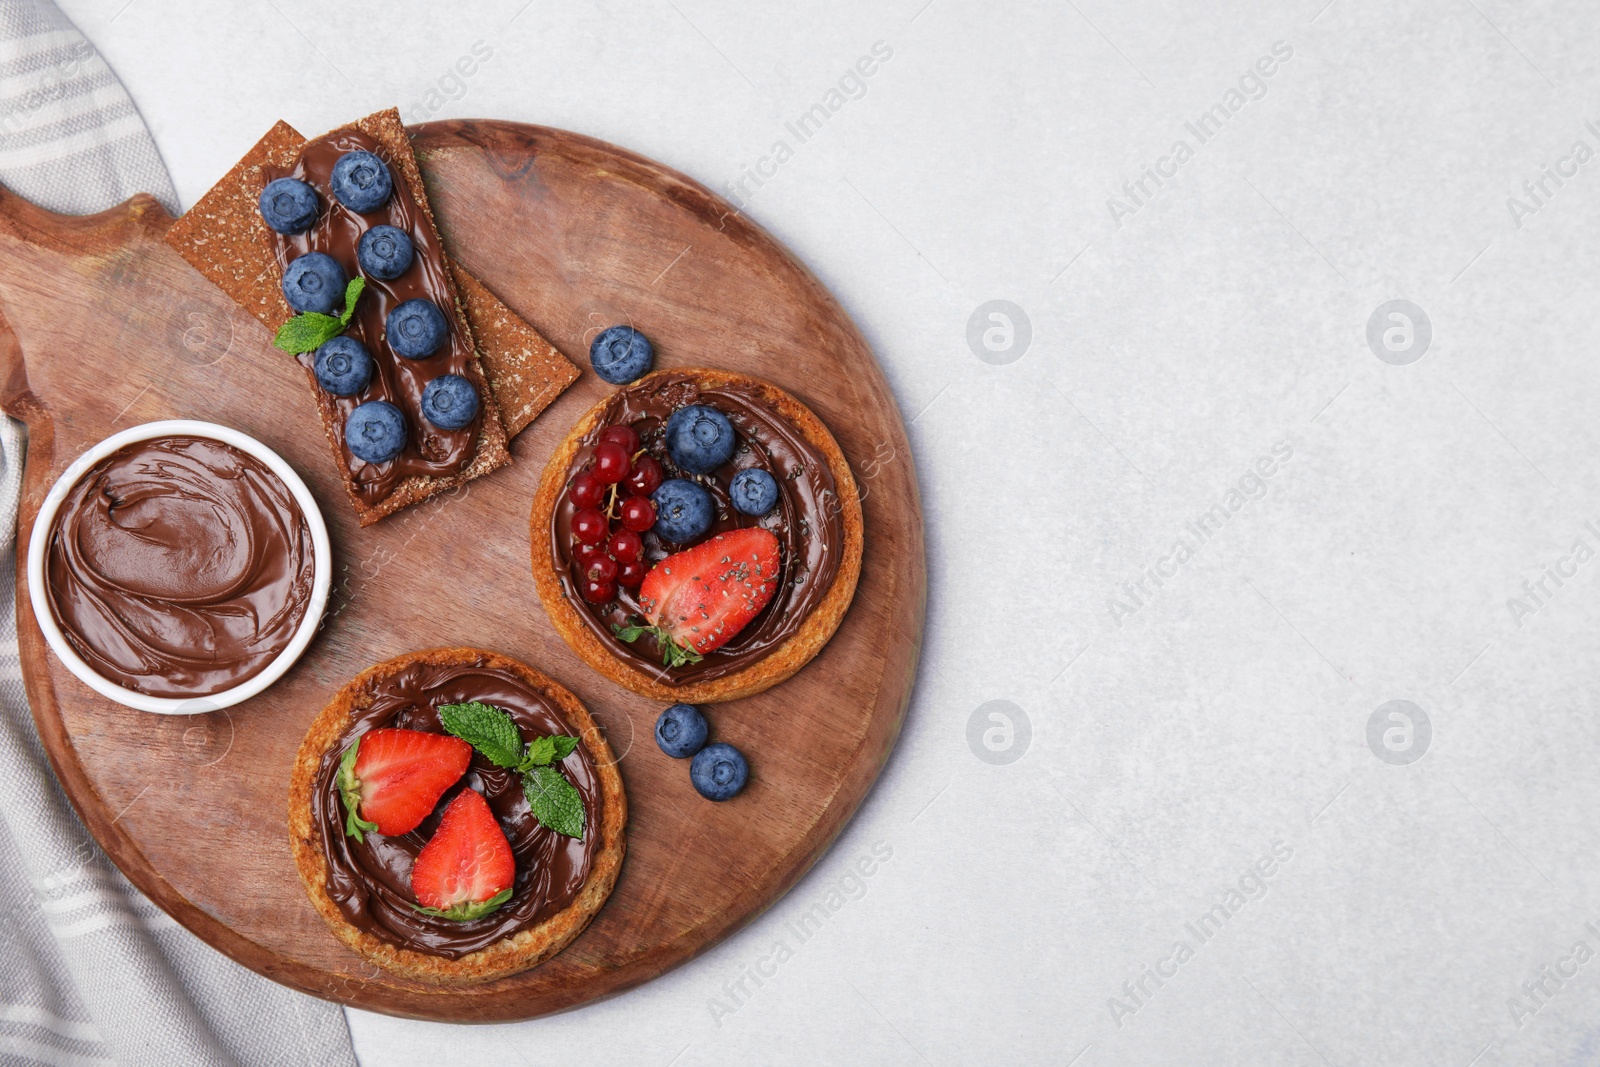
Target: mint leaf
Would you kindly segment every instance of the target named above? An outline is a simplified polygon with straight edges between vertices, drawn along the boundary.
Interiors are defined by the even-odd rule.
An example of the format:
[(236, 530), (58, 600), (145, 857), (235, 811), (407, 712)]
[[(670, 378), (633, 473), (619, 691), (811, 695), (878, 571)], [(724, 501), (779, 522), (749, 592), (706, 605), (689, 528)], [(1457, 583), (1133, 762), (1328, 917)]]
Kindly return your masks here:
[(611, 628), (619, 640), (629, 643), (646, 634), (653, 636), (662, 652), (662, 661), (665, 666), (672, 668), (701, 662), (704, 657), (688, 645), (680, 645), (665, 629), (658, 627), (633, 624), (626, 626), (614, 623)]
[(556, 832), (572, 838), (582, 838), (585, 825), (585, 811), (582, 798), (574, 786), (553, 766), (538, 766), (524, 774), (523, 786), (532, 812), (541, 824)]
[(526, 769), (539, 766), (549, 765), (555, 758), (555, 745), (553, 737), (539, 737), (529, 743), (527, 753), (522, 766)]
[(497, 910), (511, 897), (513, 890), (509, 887), (483, 902), (459, 904), (448, 909), (438, 909), (425, 907), (418, 905), (410, 905), (417, 913), (462, 922), (472, 921), (483, 917)]
[(342, 757), (337, 778), (337, 785), (347, 812), (346, 833), (360, 842), (364, 842), (364, 833), (378, 830), (377, 825), (359, 817), (359, 808), (361, 797), (359, 782), (354, 773), (354, 767), (358, 757), (360, 742), (359, 737)]
[(357, 300), (364, 290), (365, 286), (365, 278), (359, 275), (348, 282), (345, 295), (345, 307), (338, 320), (343, 328), (348, 326), (353, 316)]
[(525, 772), (535, 767), (546, 766), (564, 759), (573, 752), (579, 743), (579, 738), (565, 735), (554, 735), (537, 738), (529, 743), (527, 753), (520, 767)]
[(344, 326), (338, 318), (315, 312), (305, 312), (291, 318), (279, 328), (274, 338), (274, 346), (292, 354), (298, 354), (314, 351), (329, 340), (343, 332)]
[(467, 703), (441, 705), (438, 710), (442, 725), (449, 733), (466, 741), (498, 767), (518, 768), (523, 762), (523, 748), (520, 733), (510, 716), (505, 712), (490, 705), (475, 701)]
[(349, 281), (346, 290), (344, 311), (337, 317), (315, 312), (303, 312), (291, 318), (278, 329), (274, 339), (274, 346), (292, 354), (312, 352), (328, 341), (344, 332), (352, 319), (358, 298), (365, 289), (364, 277), (357, 276)]

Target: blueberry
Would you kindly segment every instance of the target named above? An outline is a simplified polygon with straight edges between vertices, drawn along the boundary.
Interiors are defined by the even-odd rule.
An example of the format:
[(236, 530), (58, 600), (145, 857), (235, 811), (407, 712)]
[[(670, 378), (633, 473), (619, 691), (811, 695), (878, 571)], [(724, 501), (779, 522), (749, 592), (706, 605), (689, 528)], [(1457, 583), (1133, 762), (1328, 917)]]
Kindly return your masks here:
[(301, 256), (291, 262), (285, 271), (282, 282), (283, 295), (292, 309), (298, 312), (316, 312), (335, 315), (342, 308), (347, 279), (343, 269), (329, 254), (312, 252)]
[(280, 234), (291, 235), (303, 232), (313, 224), (318, 214), (318, 197), (313, 187), (302, 181), (290, 178), (279, 178), (267, 184), (259, 199), (259, 208), (263, 219), (269, 227)]
[(735, 509), (744, 514), (752, 516), (761, 516), (770, 512), (777, 503), (779, 491), (777, 480), (767, 470), (756, 468), (748, 468), (737, 473), (732, 479), (729, 486), (730, 501)]
[(670, 456), (679, 467), (691, 473), (708, 474), (727, 463), (734, 451), (735, 435), (732, 425), (723, 413), (704, 405), (690, 405), (679, 409), (670, 416), (666, 429), (666, 441)]
[(346, 207), (355, 212), (364, 213), (375, 211), (389, 200), (392, 192), (392, 177), (386, 164), (375, 154), (361, 149), (343, 154), (333, 167), (330, 184), (334, 196)]
[(412, 239), (404, 231), (390, 225), (380, 225), (372, 228), (362, 235), (358, 244), (358, 261), (362, 269), (372, 277), (382, 280), (392, 280), (401, 276), (412, 263), (414, 252)]
[(438, 350), (446, 339), (448, 328), (445, 316), (436, 305), (426, 299), (416, 298), (404, 302), (389, 313), (386, 320), (387, 341), (396, 353), (406, 358), (417, 359), (428, 357)]
[(453, 374), (443, 374), (429, 382), (422, 393), (421, 408), (424, 415), (432, 424), (444, 430), (459, 430), (471, 423), (478, 413), (479, 405), (479, 393), (465, 377)]
[(393, 459), (404, 447), (406, 439), (405, 419), (400, 410), (386, 401), (374, 400), (357, 405), (348, 416), (345, 430), (347, 447), (355, 457), (369, 463), (382, 463)]
[(352, 337), (340, 335), (331, 339), (318, 348), (314, 360), (314, 372), (319, 386), (332, 395), (344, 397), (358, 394), (369, 384), (374, 368), (374, 361), (365, 347)]
[(611, 384), (627, 384), (648, 372), (653, 362), (653, 350), (650, 342), (644, 335), (630, 326), (616, 325), (601, 332), (591, 344), (590, 355), (592, 366), (599, 377)]
[(709, 801), (725, 801), (737, 795), (744, 787), (748, 778), (748, 764), (744, 756), (733, 746), (721, 742), (708, 745), (696, 754), (691, 765), (691, 780), (696, 790)]
[(658, 746), (666, 755), (678, 759), (690, 757), (702, 749), (708, 736), (708, 724), (701, 712), (692, 705), (679, 703), (672, 706), (662, 712), (655, 727), (655, 736)]
[(701, 485), (682, 479), (668, 479), (660, 485), (651, 496), (657, 508), (657, 519), (652, 530), (664, 540), (681, 544), (702, 536), (711, 526), (713, 515), (713, 503), (710, 495)]

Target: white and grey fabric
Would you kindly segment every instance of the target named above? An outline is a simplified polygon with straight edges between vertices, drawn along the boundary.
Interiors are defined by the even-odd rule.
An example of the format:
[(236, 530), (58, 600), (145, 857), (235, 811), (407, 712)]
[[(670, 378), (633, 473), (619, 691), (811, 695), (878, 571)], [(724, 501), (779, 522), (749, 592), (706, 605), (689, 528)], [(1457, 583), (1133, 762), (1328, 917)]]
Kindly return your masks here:
[[(74, 1065), (355, 1064), (341, 1009), (276, 985), (213, 951), (159, 910), (118, 873), (87, 834), (52, 775), (32, 721), (21, 676), (14, 613), (0, 609), (0, 1064)], [(132, 101), (102, 58), (51, 3), (40, 0), (0, 0), (0, 184), (52, 210), (75, 215), (103, 210), (142, 190), (175, 211), (174, 186)], [(25, 441), (20, 425), (0, 417), (0, 605), (14, 604), (15, 538)]]
[(177, 199), (172, 182), (149, 133), (132, 100), (100, 54), (54, 5), (44, 0), (3, 0), (0, 4), (0, 173), (9, 189), (50, 210), (70, 214), (84, 214), (118, 204), (136, 192), (148, 192), (176, 215)]

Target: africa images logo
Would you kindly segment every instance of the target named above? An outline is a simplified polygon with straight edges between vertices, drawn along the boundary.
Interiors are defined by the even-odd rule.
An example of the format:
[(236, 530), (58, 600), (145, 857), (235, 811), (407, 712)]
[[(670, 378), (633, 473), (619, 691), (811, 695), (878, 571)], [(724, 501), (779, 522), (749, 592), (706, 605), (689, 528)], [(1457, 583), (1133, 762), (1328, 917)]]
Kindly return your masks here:
[(792, 119), (783, 122), (784, 135), (777, 136), (768, 151), (751, 164), (741, 167), (740, 177), (724, 182), (724, 191), (737, 211), (743, 211), (758, 191), (779, 174), (781, 168), (795, 157), (798, 148), (822, 133), (829, 122), (851, 102), (864, 98), (869, 90), (869, 81), (894, 57), (894, 49), (888, 42), (880, 40), (873, 43), (868, 53), (859, 56), (818, 99)]
[(1537, 578), (1524, 580), (1518, 593), (1507, 598), (1506, 606), (1512, 622), (1520, 630), (1528, 618), (1536, 614), (1553, 601), (1568, 582), (1578, 577), (1581, 568), (1597, 554), (1586, 537), (1594, 537), (1600, 545), (1600, 527), (1593, 520), (1585, 523), (1580, 534), (1575, 536), (1569, 550), (1551, 563), (1540, 565), (1541, 573)]
[(808, 908), (798, 911), (786, 920), (768, 947), (738, 969), (738, 973), (721, 984), (721, 997), (714, 993), (706, 1003), (711, 1019), (719, 1029), (724, 1019), (736, 1013), (749, 1003), (760, 989), (779, 976), (782, 966), (792, 960), (800, 948), (823, 931), (832, 918), (849, 903), (866, 897), (870, 880), (894, 857), (894, 849), (888, 842), (878, 841), (857, 856), (841, 875), (823, 886)]
[(977, 358), (986, 363), (998, 366), (1010, 364), (1021, 358), (1029, 348), (1032, 338), (1032, 326), (1028, 314), (1018, 305), (1005, 299), (992, 299), (978, 306), (969, 317), (966, 329), (966, 337), (969, 348)]
[(1115, 227), (1120, 228), (1125, 220), (1150, 203), (1167, 182), (1175, 179), (1180, 169), (1194, 159), (1198, 150), (1222, 133), (1225, 126), (1250, 103), (1263, 99), (1268, 94), (1268, 82), (1294, 55), (1294, 48), (1289, 42), (1280, 40), (1272, 45), (1269, 53), (1261, 56), (1222, 95), (1220, 100), (1183, 125), (1190, 137), (1177, 137), (1167, 153), (1158, 158), (1153, 165), (1146, 165), (1139, 177), (1123, 183), (1120, 197), (1114, 194), (1107, 199), (1108, 212)]
[(1175, 938), (1166, 954), (1151, 965), (1145, 965), (1137, 977), (1125, 981), (1116, 995), (1107, 998), (1106, 1006), (1115, 1025), (1119, 1029), (1153, 999), (1167, 982), (1177, 978), (1183, 966), (1195, 957), (1197, 950), (1214, 940), (1234, 917), (1240, 914), (1248, 905), (1265, 897), (1269, 891), (1269, 881), (1294, 857), (1295, 849), (1283, 839), (1274, 839), (1267, 854), (1263, 855), (1240, 874), (1235, 885), (1228, 886), (1208, 909), (1183, 925), (1182, 933)]
[(1184, 526), (1182, 534), (1174, 539), (1169, 552), (1144, 567), (1139, 575), (1122, 583), (1120, 594), (1107, 597), (1106, 606), (1114, 629), (1120, 629), (1125, 622), (1152, 600), (1167, 581), (1176, 578), (1187, 563), (1248, 505), (1265, 497), (1268, 492), (1268, 481), (1296, 455), (1292, 441), (1286, 439), (1271, 446), (1272, 456), (1259, 455), (1252, 465), (1227, 491), (1221, 499)]
[[(1553, 165), (1549, 163), (1542, 164), (1539, 176), (1523, 181), (1519, 195), (1513, 194), (1507, 198), (1507, 207), (1514, 229), (1521, 229), (1526, 219), (1539, 213), (1566, 184), (1579, 176), (1581, 168), (1596, 158), (1596, 153), (1587, 140), (1579, 136), (1572, 144), (1566, 154), (1558, 157)], [(1584, 123), (1585, 132), (1600, 142), (1600, 127), (1593, 119)]]

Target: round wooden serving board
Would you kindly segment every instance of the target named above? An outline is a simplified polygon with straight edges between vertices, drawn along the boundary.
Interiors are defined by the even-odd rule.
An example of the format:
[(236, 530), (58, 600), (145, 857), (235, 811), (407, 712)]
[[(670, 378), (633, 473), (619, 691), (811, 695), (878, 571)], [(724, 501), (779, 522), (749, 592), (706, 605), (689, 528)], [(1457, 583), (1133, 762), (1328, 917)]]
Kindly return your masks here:
[[(148, 715), (110, 703), (76, 681), (49, 652), (31, 612), (21, 566), (17, 606), (24, 672), (37, 726), (61, 783), (98, 841), (132, 881), (189, 930), (253, 970), (315, 995), (386, 1013), (459, 1022), (525, 1019), (579, 1005), (647, 981), (734, 933), (791, 887), (836, 836), (882, 768), (903, 721), (920, 643), (925, 599), (924, 545), (914, 469), (893, 399), (866, 344), (830, 294), (775, 241), (701, 186), (646, 159), (575, 134), (507, 122), (430, 123), (413, 136), (447, 245), (464, 265), (584, 369), (582, 379), (515, 440), (513, 465), (361, 531), (339, 484), (304, 375), (258, 325), (160, 240), (172, 220), (146, 196), (91, 218), (62, 218), (0, 191), (0, 403), (30, 430), (18, 560), (25, 560), (31, 522), (49, 486), (76, 455), (115, 430), (157, 418), (203, 418), (239, 428), (275, 448), (306, 478), (327, 517), (335, 551), (334, 590), (325, 626), (299, 664), (260, 697), (225, 711), (191, 718)], [(587, 367), (587, 344), (600, 327), (631, 321), (656, 342), (659, 366), (717, 365), (767, 378), (797, 394), (833, 429), (865, 494), (866, 558), (854, 604), (829, 646), (794, 678), (761, 695), (712, 709), (713, 735), (741, 747), (753, 763), (752, 785), (732, 803), (708, 804), (691, 790), (686, 763), (662, 756), (651, 737), (659, 707), (606, 681), (582, 664), (550, 627), (530, 579), (527, 513), (543, 464), (568, 427), (609, 389)], [(442, 992), (379, 972), (334, 940), (308, 902), (291, 863), (284, 811), (289, 768), (306, 727), (335, 690), (363, 668), (410, 649), (458, 645), (486, 647), (523, 659), (571, 688), (592, 711), (619, 755), (630, 802), (627, 855), (615, 894), (586, 932), (561, 954), (529, 972), (465, 991)]]

